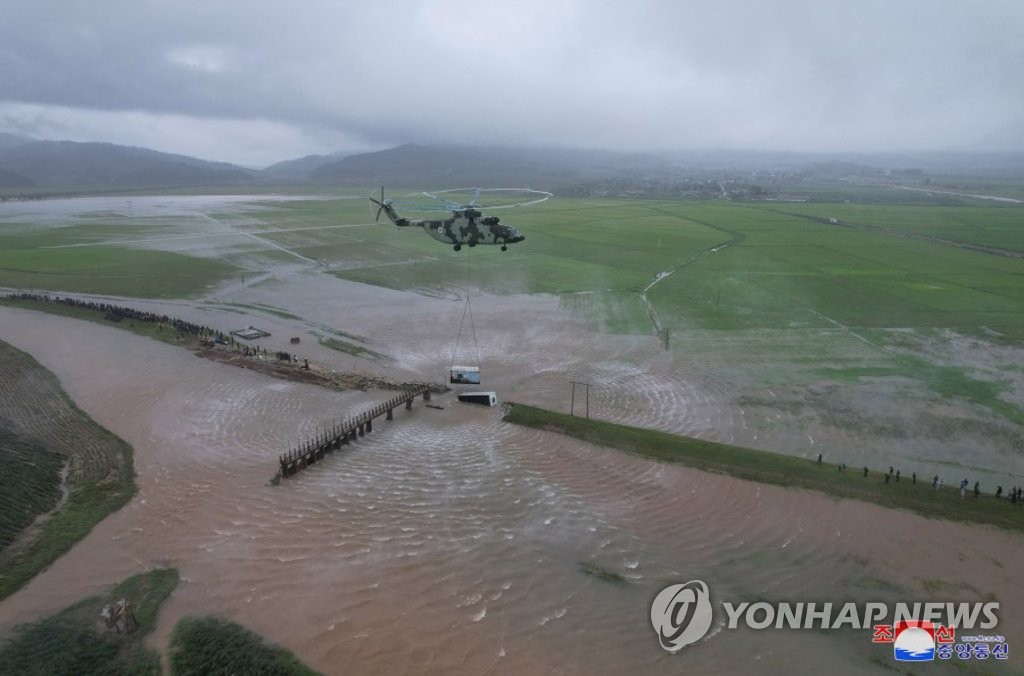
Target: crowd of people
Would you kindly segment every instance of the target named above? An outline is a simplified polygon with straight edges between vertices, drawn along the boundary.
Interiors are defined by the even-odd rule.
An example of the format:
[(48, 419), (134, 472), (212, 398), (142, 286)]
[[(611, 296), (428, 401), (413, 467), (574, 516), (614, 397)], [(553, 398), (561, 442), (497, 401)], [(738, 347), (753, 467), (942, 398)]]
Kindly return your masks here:
[(21, 292), (8, 294), (8, 299), (43, 302), (60, 304), (73, 307), (78, 307), (102, 313), (108, 318), (114, 321), (125, 319), (156, 323), (172, 327), (180, 334), (206, 338), (224, 343), (234, 343), (233, 338), (209, 327), (164, 315), (106, 303), (43, 294)]
[[(960, 483), (959, 487), (961, 500), (965, 498), (970, 492), (975, 499), (981, 496), (981, 483), (977, 480), (971, 488), (968, 478), (964, 478)], [(1007, 498), (1010, 504), (1024, 504), (1024, 487), (1014, 486), (1007, 491)], [(904, 477), (899, 470), (890, 465), (887, 472), (883, 473), (883, 481), (888, 485), (891, 481), (898, 484)], [(935, 475), (932, 481), (932, 488), (937, 491), (944, 489), (945, 479)], [(1004, 491), (1003, 485), (997, 485), (994, 494), (995, 498), (1002, 499)], [(847, 468), (846, 463), (838, 463), (838, 472), (845, 472)], [(910, 476), (910, 483), (915, 484), (918, 478), (915, 471)], [(862, 468), (863, 477), (867, 478), (870, 472), (868, 466)], [(821, 465), (823, 461), (823, 455), (818, 453), (817, 464)]]
[[(277, 361), (298, 366), (300, 370), (314, 370), (308, 359), (286, 351), (269, 351), (264, 347), (236, 342), (234, 337), (206, 326), (165, 315), (107, 303), (53, 295), (43, 293), (17, 292), (6, 295), (13, 300), (43, 302), (81, 308), (100, 313), (109, 320), (116, 322), (126, 319), (154, 323), (175, 329), (179, 336), (193, 336), (204, 345), (233, 352), (245, 358), (264, 359), (275, 356)], [(447, 391), (443, 384), (410, 382), (396, 383), (379, 377), (357, 374), (342, 374), (332, 371), (328, 374), (335, 386), (364, 389), (377, 388), (381, 389), (406, 390), (426, 383), (435, 394)]]

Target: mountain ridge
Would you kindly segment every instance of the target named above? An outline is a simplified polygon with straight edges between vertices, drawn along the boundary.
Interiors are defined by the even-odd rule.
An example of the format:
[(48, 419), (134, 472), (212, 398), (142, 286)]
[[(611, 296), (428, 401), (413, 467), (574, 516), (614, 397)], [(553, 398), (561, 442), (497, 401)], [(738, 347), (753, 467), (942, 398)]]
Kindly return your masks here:
[(207, 161), (183, 155), (171, 154), (144, 148), (96, 142), (50, 141), (32, 141), (0, 147), (0, 188), (16, 188), (20, 187), (100, 189), (107, 188), (166, 188), (214, 185), (240, 185), (253, 182), (258, 173), (228, 163)]
[[(629, 193), (638, 191), (679, 191), (678, 185), (717, 181), (741, 174), (753, 182), (778, 173), (805, 172), (839, 181), (847, 176), (880, 177), (889, 173), (920, 177), (922, 171), (946, 171), (955, 166), (969, 172), (1024, 173), (1024, 154), (900, 153), (846, 154), (721, 151), (638, 153), (548, 147), (438, 146), (409, 143), (374, 152), (316, 154), (276, 163), (263, 169), (250, 169), (231, 164), (114, 143), (41, 140), (0, 132), (0, 191), (10, 194), (47, 193), (56, 190), (88, 191), (292, 185), (363, 187), (377, 185), (442, 188), (474, 186), (537, 188), (547, 190)], [(716, 184), (707, 190), (721, 192)]]

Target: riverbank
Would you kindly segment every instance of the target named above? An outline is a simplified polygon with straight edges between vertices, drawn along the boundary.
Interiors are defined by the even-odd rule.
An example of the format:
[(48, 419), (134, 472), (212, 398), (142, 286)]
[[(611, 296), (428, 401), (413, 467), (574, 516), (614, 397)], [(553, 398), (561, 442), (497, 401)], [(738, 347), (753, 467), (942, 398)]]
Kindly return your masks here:
[(145, 640), (155, 627), (158, 610), (179, 584), (179, 575), (177, 569), (157, 569), (128, 578), (103, 594), (83, 599), (55, 614), (32, 624), (20, 627), (13, 638), (0, 648), (0, 673), (73, 673), (106, 673), (162, 674), (160, 653), (146, 644)]
[(318, 385), (336, 390), (368, 389), (402, 390), (422, 384), (428, 386), (432, 392), (440, 393), (448, 389), (441, 383), (398, 383), (381, 378), (329, 369), (305, 360), (300, 364), (296, 356), (283, 350), (239, 343), (229, 333), (164, 315), (141, 311), (127, 307), (44, 294), (13, 293), (0, 298), (0, 304), (85, 320), (119, 328), (169, 344), (185, 348), (206, 359), (258, 371), (279, 379)]
[[(23, 515), (12, 526), (0, 555), (0, 600), (13, 593), (87, 535), (96, 524), (128, 503), (136, 492), (132, 447), (97, 423), (73, 403), (55, 376), (29, 355), (0, 340), (0, 379), (5, 385), (0, 392), (0, 452), (4, 457), (5, 476), (0, 484), (6, 488), (0, 502), (6, 512)], [(27, 456), (17, 450), (26, 445), (40, 456)]]
[(512, 402), (511, 409), (503, 418), (507, 422), (575, 437), (589, 443), (664, 462), (677, 463), (703, 471), (726, 475), (750, 481), (813, 490), (837, 498), (858, 500), (891, 508), (908, 510), (930, 517), (991, 525), (1024, 533), (1024, 504), (986, 494), (976, 497), (969, 490), (963, 498), (957, 486), (951, 485), (933, 488), (932, 479), (923, 477), (911, 478), (912, 470), (903, 472), (900, 479), (888, 474), (888, 468), (843, 467), (841, 459), (824, 457), (821, 463), (808, 459), (568, 415)]
[[(662, 651), (644, 618), (657, 591), (673, 580), (703, 579), (724, 600), (904, 601), (997, 600), (1003, 605), (999, 628), (1011, 644), (1024, 643), (1017, 610), (1024, 606), (1017, 568), (1022, 538), (1016, 532), (924, 518), (909, 512), (709, 474), (502, 422), (499, 410), (454, 404), (442, 412), (416, 405), (339, 455), (274, 490), (263, 485), (281, 447), (326, 420), (373, 403), (376, 393), (338, 392), (266, 378), (250, 369), (228, 368), (103, 324), (0, 307), (4, 340), (34, 354), (92, 418), (134, 446), (140, 494), (19, 592), (0, 603), (0, 632), (46, 617), (147, 567), (177, 567), (185, 581), (163, 605), (148, 644), (167, 656), (174, 626), (187, 615), (215, 615), (229, 619), (290, 650), (313, 669), (332, 674), (353, 663), (375, 671), (453, 673), (615, 672), (652, 673), (669, 670), (677, 657)], [(873, 655), (890, 660), (892, 648), (870, 644), (870, 632), (722, 632), (686, 656), (695, 672), (806, 673), (828, 660), (841, 672), (869, 672)], [(488, 386), (558, 411), (559, 391), (546, 396), (545, 377), (521, 372), (525, 358), (514, 351), (515, 363), (488, 369)], [(415, 366), (420, 335), (400, 334), (393, 353)], [(662, 402), (666, 415), (693, 416), (692, 391), (663, 386), (691, 402), (689, 409)], [(384, 345), (382, 331), (355, 313), (360, 330)], [(581, 350), (572, 333), (554, 332), (551, 351), (563, 344)], [(597, 408), (593, 391), (591, 413), (614, 410), (608, 402)], [(508, 312), (509, 331), (525, 321)], [(403, 626), (403, 641), (395, 645), (393, 627)], [(145, 364), (143, 376), (126, 364)]]

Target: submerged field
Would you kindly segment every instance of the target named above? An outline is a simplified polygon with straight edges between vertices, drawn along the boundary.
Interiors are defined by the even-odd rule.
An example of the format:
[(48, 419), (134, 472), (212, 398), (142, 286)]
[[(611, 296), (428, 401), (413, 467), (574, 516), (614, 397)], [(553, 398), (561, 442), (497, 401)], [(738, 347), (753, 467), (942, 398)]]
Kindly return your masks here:
[[(1024, 338), (1024, 210), (1016, 206), (953, 206), (665, 202), (612, 199), (557, 199), (522, 212), (505, 211), (502, 218), (527, 232), (527, 241), (505, 253), (486, 247), (455, 253), (415, 231), (375, 227), (336, 229), (314, 225), (345, 217), (329, 203), (293, 206), (284, 213), (308, 229), (274, 235), (276, 242), (316, 259), (327, 271), (344, 279), (435, 296), (557, 294), (564, 309), (604, 334), (660, 335), (667, 348), (729, 382), (739, 404), (762, 416), (770, 433), (781, 411), (795, 432), (810, 435), (809, 426), (836, 429), (869, 442), (878, 436), (915, 441), (915, 453), (967, 469), (979, 464), (956, 456), (979, 433), (986, 454), (1001, 456), (1024, 444), (1024, 372), (1018, 352)], [(992, 461), (1014, 472), (1024, 470), (1015, 455)], [(363, 206), (346, 202), (350, 222), (360, 222)], [(907, 406), (876, 405), (888, 400), (903, 400)]]
[[(585, 309), (602, 329), (646, 333), (651, 326), (639, 294), (654, 282), (647, 294), (662, 321), (669, 327), (713, 329), (830, 327), (954, 329), (1017, 340), (1024, 338), (1024, 212), (1018, 207), (966, 207), (696, 203), (603, 199), (560, 199), (519, 211), (501, 211), (502, 218), (526, 231), (527, 240), (504, 254), (487, 246), (458, 254), (413, 230), (356, 225), (368, 221), (362, 201), (297, 203), (255, 217), (263, 223), (248, 228), (274, 243), (313, 260), (338, 277), (404, 290), (460, 295), (468, 285), (493, 294), (558, 293)], [(828, 223), (828, 219), (933, 236), (948, 242), (916, 240)], [(1001, 248), (1018, 258), (960, 248), (958, 242)]]
[[(821, 327), (958, 329), (1016, 340), (1024, 338), (1024, 212), (1019, 206), (951, 206), (686, 202), (609, 199), (559, 199), (522, 209), (494, 212), (527, 233), (527, 240), (504, 254), (489, 246), (457, 253), (418, 232), (372, 223), (365, 199), (262, 199), (258, 207), (238, 210), (235, 203), (206, 205), (212, 212), (158, 215), (100, 210), (70, 217), (55, 215), (56, 224), (37, 214), (0, 213), (0, 286), (146, 297), (179, 297), (289, 263), (307, 263), (346, 279), (424, 293), (464, 293), (467, 286), (495, 294), (546, 293), (596, 295), (584, 305), (612, 331), (647, 332), (649, 321), (638, 297), (645, 287), (660, 316), (669, 326), (714, 329)], [(986, 246), (991, 252), (962, 248), (963, 244)], [(934, 239), (909, 239), (898, 234), (909, 233)]]
[[(763, 433), (812, 441), (822, 432), (848, 446), (857, 437), (908, 441), (915, 454), (954, 466), (980, 464), (956, 456), (979, 434), (988, 467), (1024, 472), (1018, 458), (1004, 455), (1024, 442), (1024, 369), (1019, 355), (1024, 339), (1024, 209), (1015, 205), (988, 205), (965, 199), (961, 205), (893, 204), (901, 192), (891, 190), (885, 204), (751, 203), (558, 198), (530, 207), (493, 212), (528, 236), (504, 254), (493, 246), (455, 252), (417, 230), (372, 223), (368, 200), (358, 192), (344, 197), (217, 197), (72, 200), (74, 208), (6, 206), (0, 217), (0, 286), (145, 298), (195, 297), (201, 306), (315, 324), (317, 318), (300, 312), (302, 285), (287, 298), (274, 295), (293, 281), (318, 274), (454, 302), (470, 293), (486, 300), (536, 294), (555, 294), (564, 312), (601, 334), (656, 338), (676, 357), (716, 383), (733, 403), (752, 413)], [(389, 354), (387, 344), (356, 353), (337, 342), (330, 347), (374, 358)], [(320, 326), (318, 335), (361, 332)]]

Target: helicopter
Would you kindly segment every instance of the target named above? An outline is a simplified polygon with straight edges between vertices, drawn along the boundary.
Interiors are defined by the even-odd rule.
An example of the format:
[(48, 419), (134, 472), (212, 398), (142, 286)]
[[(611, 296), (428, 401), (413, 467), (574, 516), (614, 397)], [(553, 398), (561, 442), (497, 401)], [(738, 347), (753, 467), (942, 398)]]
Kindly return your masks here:
[[(478, 245), (500, 245), (502, 251), (507, 251), (508, 245), (523, 241), (526, 237), (514, 227), (502, 224), (497, 216), (484, 216), (480, 208), (498, 209), (539, 203), (552, 197), (552, 193), (527, 189), (492, 188), (457, 189), (418, 193), (434, 201), (428, 205), (385, 199), (383, 185), (379, 200), (374, 196), (368, 198), (377, 208), (374, 220), (378, 221), (383, 212), (391, 222), (400, 227), (420, 227), (433, 238), (441, 242), (453, 245), (454, 251), (460, 251), (463, 245), (474, 247)], [(420, 211), (432, 211), (443, 210), (452, 212), (452, 217), (440, 219), (411, 219), (401, 216), (395, 208), (402, 204), (407, 204)], [(513, 203), (484, 207), (478, 205), (480, 195), (519, 193), (527, 198)], [(465, 204), (450, 200), (445, 196), (471, 192), (471, 199)]]

